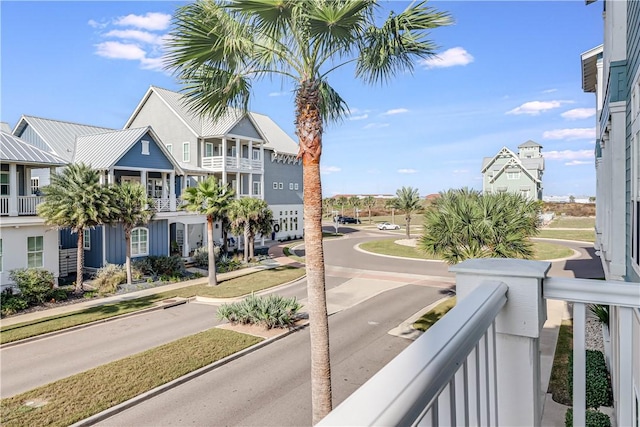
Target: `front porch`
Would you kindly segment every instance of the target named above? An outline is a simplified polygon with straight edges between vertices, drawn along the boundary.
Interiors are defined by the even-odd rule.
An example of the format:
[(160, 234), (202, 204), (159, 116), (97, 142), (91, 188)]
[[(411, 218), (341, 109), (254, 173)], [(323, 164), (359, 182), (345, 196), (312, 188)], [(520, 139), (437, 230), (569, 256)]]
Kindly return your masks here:
[(574, 426), (585, 426), (585, 329), (586, 307), (590, 304), (603, 304), (611, 306), (611, 359), (610, 364), (614, 401), (613, 425), (634, 426), (638, 416), (637, 390), (639, 350), (637, 334), (640, 323), (640, 285), (624, 282), (546, 277), (550, 263), (507, 259), (477, 259), (466, 261), (451, 268), (456, 274), (458, 304), (415, 342), (330, 413), (319, 425), (441, 425), (542, 426), (549, 371), (541, 355), (548, 302), (570, 302), (573, 307), (573, 372)]

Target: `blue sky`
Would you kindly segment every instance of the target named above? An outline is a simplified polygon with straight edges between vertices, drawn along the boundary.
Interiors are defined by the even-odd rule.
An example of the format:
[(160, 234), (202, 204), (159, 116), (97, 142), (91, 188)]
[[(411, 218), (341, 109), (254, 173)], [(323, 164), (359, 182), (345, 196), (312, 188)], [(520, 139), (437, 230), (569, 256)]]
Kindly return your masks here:
[[(352, 69), (342, 68), (331, 81), (349, 105), (352, 114), (343, 121), (326, 126), (322, 163), (324, 197), (340, 194), (391, 194), (404, 185), (418, 188), (422, 195), (465, 186), (481, 189), (481, 158), (495, 155), (504, 145), (516, 152), (518, 145), (530, 139), (542, 144), (547, 167), (543, 179), (544, 195), (595, 195), (595, 174), (593, 156), (595, 136), (595, 96), (581, 90), (580, 54), (602, 43), (602, 3), (586, 6), (584, 0), (569, 1), (432, 1), (429, 5), (450, 12), (456, 24), (434, 30), (430, 37), (438, 46), (439, 59), (416, 63), (414, 72), (401, 75), (385, 86), (368, 86), (354, 79)], [(121, 129), (151, 84), (177, 91), (181, 89), (176, 79), (161, 69), (162, 41), (169, 29), (171, 15), (182, 1), (98, 1), (36, 2), (0, 1), (1, 71), (0, 119), (13, 127), (22, 114)], [(295, 139), (292, 87), (277, 79), (256, 84), (250, 109), (270, 116)], [(382, 3), (384, 8), (402, 10), (408, 2), (395, 1)]]

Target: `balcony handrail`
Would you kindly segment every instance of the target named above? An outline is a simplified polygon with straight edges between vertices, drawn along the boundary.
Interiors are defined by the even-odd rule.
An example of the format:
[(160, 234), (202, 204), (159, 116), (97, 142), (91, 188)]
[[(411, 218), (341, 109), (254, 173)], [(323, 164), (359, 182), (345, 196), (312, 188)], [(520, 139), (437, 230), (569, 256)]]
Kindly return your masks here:
[(323, 419), (317, 426), (348, 425), (414, 425), (419, 423), (437, 401), (438, 396), (453, 380), (456, 374), (466, 363), (466, 359), (484, 336), (507, 301), (506, 295), (508, 287), (503, 282), (486, 280), (467, 296), (457, 302), (456, 306), (420, 337)]
[(611, 305), (635, 308), (640, 308), (640, 289), (637, 284), (626, 282), (617, 281), (552, 277), (544, 279), (543, 293), (543, 297), (549, 299), (561, 300), (589, 304), (596, 304)]

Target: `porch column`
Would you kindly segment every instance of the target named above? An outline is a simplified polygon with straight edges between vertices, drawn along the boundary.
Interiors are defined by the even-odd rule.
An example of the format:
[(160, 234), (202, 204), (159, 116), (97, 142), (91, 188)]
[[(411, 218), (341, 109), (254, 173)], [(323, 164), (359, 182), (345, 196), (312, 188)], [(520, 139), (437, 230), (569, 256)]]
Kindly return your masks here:
[(222, 141), (222, 146), (221, 150), (222, 158), (222, 183), (223, 185), (227, 185), (227, 175), (226, 177), (227, 171), (226, 163), (227, 153), (227, 138), (223, 136)]
[(104, 171), (100, 171), (99, 182), (101, 186), (105, 185), (105, 173)]
[(253, 142), (254, 141), (250, 140), (248, 142), (248, 155), (249, 165), (250, 169), (253, 169)]
[(8, 202), (9, 216), (18, 216), (18, 180), (17, 167), (16, 163), (9, 163), (9, 197)]
[(183, 251), (182, 256), (184, 257), (188, 257), (189, 255), (190, 250), (189, 245), (189, 225), (187, 224), (183, 224), (184, 229), (183, 242)]
[(141, 184), (147, 193), (148, 195), (147, 180), (147, 171), (145, 170), (141, 170), (140, 173), (140, 180)]
[(249, 196), (252, 197), (253, 197), (253, 173), (249, 173), (249, 184), (248, 182), (249, 188)]
[(115, 182), (115, 174), (113, 169), (110, 169), (108, 172), (108, 184), (113, 185)]
[(162, 186), (162, 198), (167, 200), (168, 196), (167, 174), (168, 175), (166, 172), (161, 172)]
[(236, 154), (236, 167), (239, 168), (240, 168), (241, 151), (240, 148), (240, 140), (239, 138), (235, 138)]
[(177, 209), (177, 201), (176, 197), (175, 180), (176, 176), (175, 175), (175, 171), (172, 171), (169, 175), (169, 191), (170, 207), (170, 211), (175, 212)]
[(263, 142), (260, 146), (260, 158), (261, 166), (260, 171), (261, 169), (260, 181), (261, 193), (260, 197), (263, 201), (264, 200), (265, 196), (265, 192), (264, 171), (264, 164), (265, 160), (264, 153), (264, 144)]
[(241, 174), (240, 172), (236, 172), (236, 186), (235, 190), (237, 195), (240, 195), (241, 193), (241, 189), (242, 185), (241, 180)]
[(496, 318), (495, 322), (497, 405), (498, 425), (519, 426), (541, 426), (545, 391), (541, 383), (540, 333), (546, 320), (546, 304), (542, 294), (542, 282), (551, 266), (550, 262), (494, 258), (492, 259), (473, 259), (464, 261), (450, 268), (456, 275), (457, 298), (463, 299), (484, 281), (491, 280), (500, 281), (508, 285), (507, 302)]

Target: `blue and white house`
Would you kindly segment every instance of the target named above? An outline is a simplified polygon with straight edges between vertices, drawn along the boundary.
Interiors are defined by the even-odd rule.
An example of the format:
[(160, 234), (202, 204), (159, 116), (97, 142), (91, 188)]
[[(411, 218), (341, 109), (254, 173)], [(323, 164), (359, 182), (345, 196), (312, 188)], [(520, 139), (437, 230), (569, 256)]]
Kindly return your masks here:
[[(209, 175), (216, 176), (222, 183), (231, 185), (238, 197), (255, 197), (265, 200), (273, 211), (275, 239), (301, 237), (303, 233), (302, 168), (301, 161), (296, 159), (299, 145), (268, 116), (252, 112), (244, 114), (236, 110), (230, 110), (226, 116), (216, 121), (194, 114), (185, 103), (183, 94), (152, 86), (147, 91), (124, 127), (151, 126), (164, 143), (167, 149), (177, 160), (186, 177), (183, 186), (190, 186)], [(174, 233), (191, 234), (190, 227), (200, 233), (201, 226), (178, 223)], [(215, 229), (215, 238), (220, 238), (220, 229)], [(267, 240), (273, 236), (262, 236)]]
[(22, 268), (43, 268), (53, 273), (56, 281), (60, 274), (58, 252), (59, 239), (57, 231), (44, 223), (43, 219), (36, 215), (36, 206), (43, 200), (39, 193), (39, 181), (33, 178), (40, 172), (46, 172), (66, 164), (65, 160), (53, 154), (35, 147), (8, 132), (3, 129), (0, 133), (0, 212), (0, 288), (11, 287), (13, 283), (9, 276), (11, 270)]

